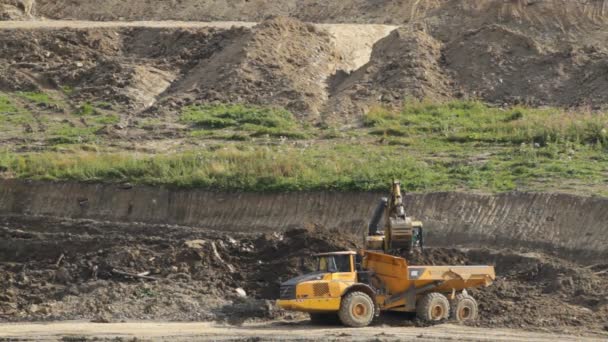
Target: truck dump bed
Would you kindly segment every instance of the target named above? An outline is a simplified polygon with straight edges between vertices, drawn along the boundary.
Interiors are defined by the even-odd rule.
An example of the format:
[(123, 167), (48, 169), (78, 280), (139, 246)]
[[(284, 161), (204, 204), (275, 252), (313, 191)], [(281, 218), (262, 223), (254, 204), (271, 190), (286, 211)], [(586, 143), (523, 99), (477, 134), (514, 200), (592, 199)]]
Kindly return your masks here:
[(458, 291), (464, 289), (485, 286), (489, 286), (495, 279), (495, 271), (493, 266), (480, 265), (476, 266), (408, 266), (407, 261), (403, 258), (380, 253), (366, 251), (363, 260), (363, 268), (371, 271), (378, 276), (387, 287), (388, 292), (394, 294), (402, 292), (412, 288), (419, 289), (422, 293), (425, 287), (431, 288), (437, 292), (449, 292), (453, 290)]

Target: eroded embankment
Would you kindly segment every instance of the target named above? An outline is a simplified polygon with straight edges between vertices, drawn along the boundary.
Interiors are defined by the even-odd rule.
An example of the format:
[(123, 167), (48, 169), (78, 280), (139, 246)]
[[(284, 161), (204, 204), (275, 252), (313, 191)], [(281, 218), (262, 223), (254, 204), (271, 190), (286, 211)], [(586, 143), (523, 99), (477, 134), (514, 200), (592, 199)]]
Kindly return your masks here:
[[(157, 223), (201, 227), (228, 232), (270, 232), (297, 227), (316, 225), (329, 229), (338, 229), (362, 236), (371, 213), (382, 193), (311, 192), (262, 194), (217, 192), (194, 189), (190, 190), (143, 186), (40, 182), (5, 180), (0, 182), (0, 215), (43, 216), (111, 221)], [(452, 246), (533, 248), (588, 264), (607, 258), (608, 232), (608, 199), (560, 194), (536, 193), (511, 193), (492, 195), (445, 192), (447, 193), (407, 194), (406, 201), (409, 213), (424, 222), (429, 243), (435, 246)]]

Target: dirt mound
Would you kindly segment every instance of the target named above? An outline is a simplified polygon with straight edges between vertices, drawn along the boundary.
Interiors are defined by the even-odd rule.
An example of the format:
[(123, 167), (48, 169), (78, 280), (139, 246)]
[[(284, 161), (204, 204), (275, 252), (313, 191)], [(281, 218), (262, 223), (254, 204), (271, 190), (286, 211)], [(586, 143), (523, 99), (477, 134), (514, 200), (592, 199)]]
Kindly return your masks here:
[(84, 103), (96, 103), (105, 102), (116, 106), (116, 111), (133, 114), (139, 112), (155, 103), (158, 95), (165, 91), (177, 77), (194, 66), (197, 60), (211, 55), (232, 37), (233, 32), (211, 28), (182, 29), (101, 28), (87, 30), (69, 29), (47, 30), (13, 30), (0, 38), (0, 91), (41, 91), (54, 95), (55, 100), (65, 102), (73, 107), (77, 107)]
[[(577, 47), (573, 45), (563, 44), (558, 51), (530, 37), (499, 25), (490, 25), (467, 33), (447, 45), (444, 51), (446, 69), (453, 73), (456, 83), (463, 88), (465, 94), (495, 103), (523, 103), (531, 105), (581, 106), (586, 105), (597, 107), (604, 104), (608, 99), (604, 90), (608, 85), (608, 78), (604, 77), (608, 58), (608, 50), (600, 46)], [(547, 82), (550, 74), (551, 81)]]
[(392, 32), (389, 36), (381, 40), (374, 45), (370, 62), (349, 75), (337, 75), (335, 82), (339, 84), (334, 88), (327, 109), (330, 116), (339, 117), (341, 113), (349, 113), (362, 115), (375, 105), (390, 106), (399, 106), (408, 98), (443, 100), (451, 97), (450, 82), (440, 65), (442, 57), (442, 44), (421, 29), (413, 30), (406, 28), (402, 28)]
[[(37, 219), (4, 218), (0, 226), (0, 321), (84, 319), (110, 321), (126, 319), (191, 320), (219, 320), (237, 323), (252, 319), (274, 319), (285, 316), (270, 301), (277, 298), (280, 282), (299, 274), (310, 271), (313, 265), (301, 262), (301, 258), (316, 252), (355, 249), (360, 238), (316, 227), (289, 230), (284, 233), (260, 234), (224, 234), (203, 229), (179, 226), (107, 223), (92, 221), (53, 221)], [(496, 264), (498, 277), (496, 283), (488, 288), (471, 291), (480, 301), (481, 319), (476, 325), (492, 327), (511, 327), (531, 329), (574, 330), (578, 329), (599, 332), (608, 317), (608, 265), (603, 264), (584, 267), (559, 259), (536, 253), (517, 253), (507, 250), (429, 248), (424, 254), (411, 259), (412, 264)], [(379, 319), (378, 324), (417, 325), (416, 321), (396, 320), (390, 316)]]
[(265, 21), (234, 41), (220, 52), (211, 56), (192, 69), (183, 80), (178, 81), (166, 95), (179, 97), (185, 94), (190, 94), (199, 102), (243, 103), (283, 107), (297, 114), (318, 116), (321, 106), (327, 98), (326, 89), (320, 86), (335, 69), (340, 59), (335, 50), (330, 34), (312, 25), (282, 17)]
[(525, 104), (532, 106), (549, 106), (602, 108), (608, 103), (606, 70), (608, 66), (608, 51), (601, 45), (581, 46), (575, 43), (562, 42), (557, 49), (552, 43), (501, 25), (492, 24), (455, 36), (451, 32), (449, 38), (434, 31), (435, 37), (425, 31), (424, 25), (415, 25), (393, 31), (389, 36), (377, 42), (374, 46), (370, 62), (350, 74), (339, 74), (334, 77), (331, 97), (324, 110), (330, 119), (352, 119), (352, 115), (361, 115), (374, 106), (400, 107), (406, 99), (427, 99), (437, 101), (462, 97), (481, 100), (499, 105)]
[(130, 1), (126, 4), (119, 0), (111, 0), (96, 4), (95, 2), (87, 0), (74, 4), (67, 1), (37, 0), (36, 11), (42, 16), (55, 19), (117, 20), (228, 20), (259, 21), (274, 15), (292, 16), (302, 20), (324, 22), (351, 22), (400, 23), (422, 15), (431, 9), (438, 7), (444, 0), (421, 1), (411, 0), (378, 3), (370, 0), (354, 0), (335, 2), (322, 2), (314, 0), (283, 0), (279, 1), (259, 0), (241, 0), (233, 1), (229, 4), (210, 0), (197, 1), (189, 0), (177, 2), (172, 1), (156, 3), (152, 6), (147, 1), (141, 0)]
[(600, 332), (608, 318), (608, 277), (606, 265), (597, 265), (582, 267), (559, 259), (536, 253), (509, 253), (484, 250), (468, 252), (470, 260), (481, 261), (493, 260), (496, 264), (499, 276), (495, 284), (486, 290), (473, 290), (473, 295), (479, 298), (481, 315), (485, 317), (478, 325), (489, 326), (497, 325), (516, 328), (531, 326), (541, 328), (578, 327), (587, 326)]
[[(407, 24), (376, 42), (371, 50), (371, 59), (366, 63), (372, 41), (383, 36), (390, 28), (376, 27), (359, 42), (347, 26), (319, 26), (284, 17), (271, 18), (254, 27), (245, 26), (229, 28), (193, 27), (187, 28), (115, 27), (80, 29), (12, 29), (0, 38), (0, 91), (38, 90), (55, 94), (70, 107), (77, 108), (84, 103), (110, 103), (121, 116), (161, 116), (174, 124), (183, 107), (191, 104), (224, 103), (240, 103), (287, 108), (303, 121), (315, 122), (325, 120), (352, 125), (360, 124), (361, 115), (374, 106), (398, 107), (407, 99), (425, 99), (442, 100), (462, 97), (482, 100), (499, 105), (518, 104), (602, 108), (608, 104), (607, 86), (608, 51), (604, 46), (606, 32), (598, 28), (596, 12), (587, 10), (563, 14), (559, 29), (551, 26), (550, 18), (558, 18), (561, 12), (545, 3), (494, 6), (488, 7), (477, 2), (444, 2), (441, 8), (425, 12), (429, 15)], [(581, 19), (592, 15), (587, 22)]]
[(64, 221), (46, 222), (34, 220), (16, 223), (8, 219), (0, 229), (2, 251), (0, 253), (0, 320), (52, 320), (75, 319), (110, 320), (134, 319), (193, 320), (234, 320), (257, 318), (272, 318), (279, 313), (266, 300), (276, 298), (281, 281), (310, 270), (311, 265), (301, 264), (300, 259), (313, 253), (357, 247), (346, 238), (335, 239), (333, 233), (312, 228), (291, 230), (283, 234), (257, 235), (227, 235), (200, 229), (173, 226), (119, 225), (89, 221)]
[(476, 326), (558, 330), (573, 329), (584, 326), (595, 331), (601, 331), (608, 316), (608, 265), (600, 264), (589, 266), (582, 266), (557, 258), (534, 252), (523, 253), (510, 250), (430, 248), (423, 253), (409, 259), (410, 263), (422, 265), (466, 265), (487, 264), (496, 265), (497, 281), (488, 288), (468, 290), (479, 301), (480, 317), (478, 321), (472, 324)]
[(33, 8), (36, 0), (0, 0), (0, 21), (5, 20), (22, 20), (31, 19), (33, 14)]
[[(107, 102), (118, 106), (116, 112), (129, 111), (132, 116), (152, 107), (148, 112), (174, 115), (181, 107), (194, 103), (243, 103), (283, 107), (308, 120), (315, 119), (328, 96), (324, 82), (342, 62), (334, 43), (334, 36), (321, 28), (289, 18), (273, 18), (252, 28), (237, 27), (230, 29), (198, 28), (180, 29), (130, 28), (63, 29), (49, 30), (14, 30), (0, 38), (0, 91), (36, 91), (53, 92), (76, 108), (83, 103)], [(154, 106), (161, 99), (161, 104)]]

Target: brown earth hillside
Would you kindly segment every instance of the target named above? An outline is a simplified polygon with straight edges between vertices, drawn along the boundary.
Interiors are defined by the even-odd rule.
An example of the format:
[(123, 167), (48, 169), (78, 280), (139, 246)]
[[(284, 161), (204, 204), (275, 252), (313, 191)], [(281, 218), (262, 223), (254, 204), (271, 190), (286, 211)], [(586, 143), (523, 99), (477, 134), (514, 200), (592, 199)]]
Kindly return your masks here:
[(422, 30), (412, 30), (405, 27), (394, 31), (387, 37), (379, 41), (374, 47), (370, 62), (349, 75), (338, 75), (335, 87), (332, 91), (332, 96), (326, 108), (328, 119), (343, 117), (340, 113), (349, 113), (362, 116), (373, 104), (384, 105), (399, 105), (409, 98), (444, 100), (452, 97), (451, 81), (441, 66), (442, 53), (441, 49), (442, 44)]
[[(595, 41), (608, 35), (598, 30), (583, 38), (579, 30), (580, 41), (564, 40), (558, 45), (554, 39), (526, 33), (518, 28), (495, 24), (485, 25), (458, 35), (438, 31), (449, 27), (432, 27), (420, 23), (404, 26), (376, 43), (372, 48), (369, 62), (357, 69), (344, 71), (361, 59), (361, 54), (347, 55), (338, 46), (339, 38), (326, 26), (316, 26), (285, 17), (270, 18), (255, 27), (213, 28), (109, 28), (33, 30), (11, 29), (0, 37), (0, 92), (40, 91), (54, 94), (68, 103), (65, 109), (80, 107), (81, 103), (108, 102), (116, 107), (122, 115), (137, 116), (144, 111), (175, 119), (184, 105), (220, 102), (285, 107), (302, 120), (316, 122), (321, 120), (357, 124), (359, 117), (373, 105), (398, 106), (409, 98), (441, 100), (462, 97), (482, 100), (497, 104), (518, 104), (602, 108), (608, 100), (608, 49)], [(342, 46), (355, 46), (341, 41)]]
[[(406, 98), (442, 100), (457, 98), (478, 99), (494, 104), (603, 108), (608, 105), (608, 51), (605, 45), (608, 35), (605, 24), (608, 3), (604, 1), (403, 1), (391, 2), (353, 1), (329, 2), (307, 1), (236, 1), (229, 4), (207, 1), (164, 2), (156, 7), (141, 1), (95, 3), (81, 0), (78, 5), (65, 2), (38, 0), (30, 12), (39, 17), (110, 20), (115, 19), (141, 20), (160, 19), (204, 20), (264, 20), (256, 26), (209, 28), (88, 28), (83, 24), (77, 29), (11, 29), (0, 37), (0, 91), (9, 92), (28, 90), (54, 93), (67, 102), (66, 109), (79, 107), (83, 103), (110, 103), (122, 117), (161, 116), (172, 125), (185, 105), (221, 102), (240, 103), (287, 108), (303, 121), (314, 122), (325, 121), (358, 125), (362, 114), (373, 106), (399, 107)], [(337, 35), (336, 25), (312, 25), (303, 21), (334, 22), (398, 23), (402, 27), (388, 36), (378, 35), (370, 53), (370, 42), (356, 45), (357, 35)], [(4, 1), (4, 5), (26, 14), (29, 10), (24, 1)], [(292, 17), (268, 17), (276, 13)]]
[(279, 17), (265, 21), (231, 42), (221, 51), (201, 61), (170, 89), (164, 95), (172, 100), (185, 96), (190, 96), (200, 103), (216, 102), (227, 103), (239, 103), (243, 102), (251, 104), (283, 107), (297, 114), (305, 114), (315, 116), (319, 114), (320, 108), (327, 98), (326, 88), (322, 86), (327, 78), (334, 72), (341, 58), (336, 51), (335, 45), (327, 31), (293, 19)]

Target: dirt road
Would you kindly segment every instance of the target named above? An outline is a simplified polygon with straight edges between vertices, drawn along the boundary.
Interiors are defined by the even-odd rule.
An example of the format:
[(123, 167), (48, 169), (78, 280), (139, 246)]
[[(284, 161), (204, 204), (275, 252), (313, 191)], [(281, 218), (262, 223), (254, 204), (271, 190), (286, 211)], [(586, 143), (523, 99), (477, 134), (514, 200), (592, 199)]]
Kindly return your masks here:
[(473, 328), (447, 324), (424, 328), (404, 327), (386, 327), (382, 326), (360, 329), (353, 329), (338, 327), (311, 327), (305, 322), (295, 322), (291, 323), (281, 322), (258, 324), (249, 324), (237, 327), (212, 323), (187, 323), (141, 322), (98, 324), (86, 322), (63, 322), (61, 323), (39, 324), (28, 323), (0, 325), (0, 338), (42, 341), (65, 340), (70, 338), (103, 339), (131, 339), (184, 341), (197, 340), (211, 340), (216, 341), (259, 338), (263, 340), (319, 340), (329, 338), (333, 340), (363, 341), (375, 339), (381, 341), (397, 341), (415, 338), (419, 341), (453, 340), (464, 341), (553, 341), (558, 340), (601, 341), (600, 337), (588, 337), (548, 333), (541, 333), (502, 329)]
[(199, 28), (204, 27), (229, 28), (234, 26), (241, 27), (251, 27), (255, 25), (255, 22), (226, 21), (218, 22), (202, 22), (180, 21), (110, 21), (106, 22), (98, 21), (57, 20), (56, 20), (37, 20), (33, 21), (3, 21), (0, 26), (3, 29), (19, 29), (70, 28), (82, 29), (101, 28), (139, 27), (158, 28)]

